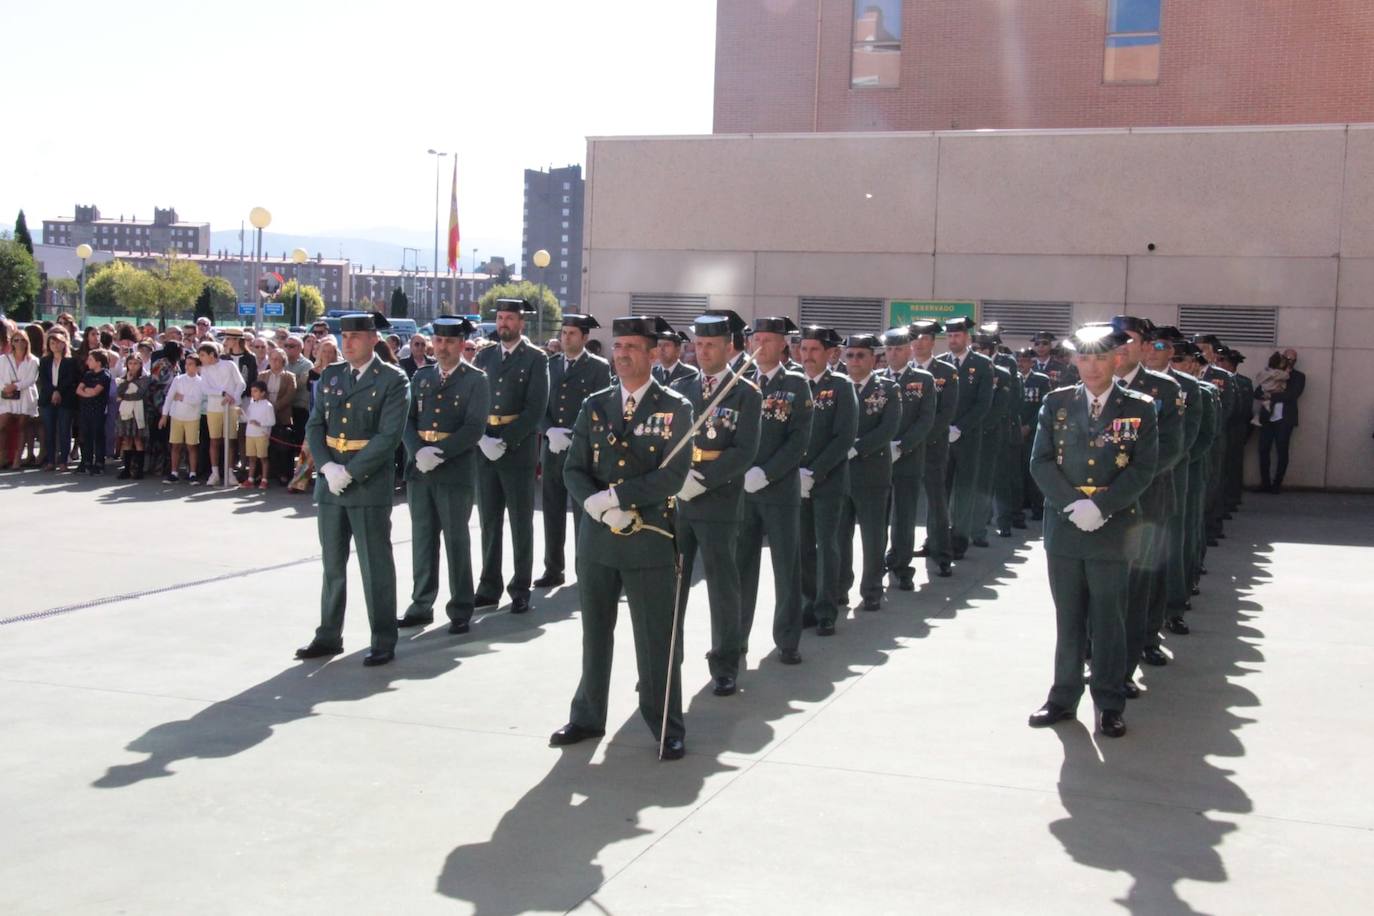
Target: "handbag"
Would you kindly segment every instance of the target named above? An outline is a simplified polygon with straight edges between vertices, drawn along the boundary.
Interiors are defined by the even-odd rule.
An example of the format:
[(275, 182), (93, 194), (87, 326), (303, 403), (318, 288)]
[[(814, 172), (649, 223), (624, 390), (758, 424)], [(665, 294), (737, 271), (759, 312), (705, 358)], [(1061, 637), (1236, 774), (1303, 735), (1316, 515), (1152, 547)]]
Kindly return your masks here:
[(15, 390), (11, 393), (7, 393), (0, 387), (0, 398), (7, 400), (17, 400), (21, 397), (17, 383), (18, 375), (17, 366), (12, 355), (6, 353), (6, 358), (9, 362), (12, 370), (12, 375), (14, 379)]

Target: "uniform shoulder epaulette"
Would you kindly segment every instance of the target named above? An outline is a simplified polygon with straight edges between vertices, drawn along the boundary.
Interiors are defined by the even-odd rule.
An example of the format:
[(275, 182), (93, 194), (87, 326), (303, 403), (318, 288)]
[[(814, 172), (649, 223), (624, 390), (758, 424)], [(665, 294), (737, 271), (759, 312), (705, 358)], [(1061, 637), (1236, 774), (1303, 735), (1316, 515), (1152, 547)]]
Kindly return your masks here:
[(1117, 386), (1120, 392), (1127, 397), (1133, 400), (1141, 402), (1148, 405), (1153, 409), (1154, 399), (1148, 394), (1119, 386)]
[(691, 404), (687, 397), (673, 388), (668, 386), (660, 386), (661, 392), (671, 398), (677, 400), (690, 407)]
[(1057, 399), (1065, 397), (1071, 397), (1076, 391), (1077, 385), (1068, 385), (1056, 388), (1051, 391), (1045, 396), (1046, 400), (1053, 399)]

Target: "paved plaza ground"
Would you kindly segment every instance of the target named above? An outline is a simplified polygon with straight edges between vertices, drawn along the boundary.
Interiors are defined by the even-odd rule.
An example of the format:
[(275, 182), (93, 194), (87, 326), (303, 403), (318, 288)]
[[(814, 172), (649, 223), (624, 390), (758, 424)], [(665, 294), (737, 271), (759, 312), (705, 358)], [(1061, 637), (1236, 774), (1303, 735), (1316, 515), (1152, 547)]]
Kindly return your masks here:
[[(687, 759), (660, 764), (637, 710), (628, 614), (622, 615), (608, 738), (561, 751), (546, 747), (548, 734), (566, 721), (581, 653), (575, 585), (536, 595), (532, 614), (482, 613), (468, 636), (406, 631), (393, 665), (364, 669), (367, 629), (355, 570), (344, 655), (327, 664), (291, 661), (317, 624), (319, 575), (314, 515), (306, 499), (28, 473), (0, 476), (0, 506), (6, 522), (0, 641), (0, 914), (431, 913), (1061, 913), (1368, 913), (1374, 852), (1374, 712), (1365, 700), (1374, 670), (1374, 618), (1367, 577), (1374, 568), (1374, 498), (1315, 494), (1250, 495), (1209, 564), (1188, 637), (1170, 637), (1171, 666), (1147, 670), (1123, 740), (1095, 739), (1086, 702), (1079, 723), (1032, 731), (1025, 717), (1043, 701), (1051, 675), (1053, 620), (1039, 538), (994, 539), (947, 579), (919, 580), (917, 593), (891, 592), (881, 613), (850, 612), (832, 640), (805, 636), (801, 667), (780, 666), (767, 643), (771, 595), (766, 593), (739, 695), (717, 699), (708, 689), (705, 584), (695, 585), (686, 621)], [(409, 521), (403, 504), (393, 518), (402, 601), (410, 579)]]

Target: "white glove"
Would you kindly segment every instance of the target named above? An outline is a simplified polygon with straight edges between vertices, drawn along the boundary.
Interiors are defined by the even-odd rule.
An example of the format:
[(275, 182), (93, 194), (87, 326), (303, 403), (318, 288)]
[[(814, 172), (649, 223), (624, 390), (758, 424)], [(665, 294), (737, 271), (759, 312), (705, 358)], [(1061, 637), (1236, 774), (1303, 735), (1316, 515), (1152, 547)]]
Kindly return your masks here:
[(506, 444), (498, 438), (490, 436), (483, 436), (479, 441), (479, 447), (487, 459), (491, 461), (495, 461), (504, 455), (507, 449)]
[(336, 496), (340, 495), (352, 481), (352, 477), (344, 466), (335, 462), (328, 462), (319, 468), (321, 475), (325, 477), (328, 488), (332, 494)]
[(432, 446), (425, 446), (417, 451), (414, 458), (415, 466), (423, 473), (428, 473), (443, 463), (445, 457), (439, 448)]
[(802, 498), (810, 498), (812, 490), (814, 486), (814, 472), (805, 468), (800, 468), (800, 494)]
[(617, 507), (612, 507), (605, 512), (601, 518), (601, 522), (605, 524), (613, 530), (622, 530), (630, 526), (633, 522), (633, 516), (628, 512)]
[(952, 425), (949, 430), (949, 443), (952, 444), (958, 441), (961, 435), (960, 429), (956, 426)]
[(891, 459), (894, 461), (898, 460), (902, 455), (902, 451), (900, 442), (894, 441), (890, 443)]
[(583, 507), (589, 516), (599, 521), (608, 510), (618, 507), (618, 502), (614, 495), (607, 489), (593, 494), (584, 501)]
[(851, 461), (858, 456), (857, 448), (851, 447), (848, 452), (847, 456)]
[(1073, 524), (1085, 532), (1095, 531), (1105, 524), (1105, 519), (1094, 501), (1086, 497), (1075, 501), (1065, 508), (1065, 512)]
[(703, 485), (704, 475), (699, 471), (694, 469), (689, 471), (686, 479), (681, 489), (677, 495), (678, 500), (688, 501), (706, 492), (707, 488)]
[(571, 430), (564, 428), (553, 427), (546, 432), (546, 436), (550, 453), (554, 454), (558, 454), (568, 449), (571, 444)]
[(749, 493), (755, 493), (765, 488), (769, 482), (765, 471), (760, 467), (752, 467), (746, 473), (744, 479), (744, 490)]

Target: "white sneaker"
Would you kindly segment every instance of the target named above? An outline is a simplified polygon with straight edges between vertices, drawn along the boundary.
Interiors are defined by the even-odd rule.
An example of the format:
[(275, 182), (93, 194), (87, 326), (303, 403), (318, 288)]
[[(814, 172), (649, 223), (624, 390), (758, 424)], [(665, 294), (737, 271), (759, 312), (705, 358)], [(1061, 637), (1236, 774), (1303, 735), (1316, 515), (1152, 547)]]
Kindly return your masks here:
[(211, 487), (220, 485), (222, 481), (218, 470), (214, 470), (210, 475), (206, 482), (206, 485)]

